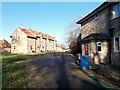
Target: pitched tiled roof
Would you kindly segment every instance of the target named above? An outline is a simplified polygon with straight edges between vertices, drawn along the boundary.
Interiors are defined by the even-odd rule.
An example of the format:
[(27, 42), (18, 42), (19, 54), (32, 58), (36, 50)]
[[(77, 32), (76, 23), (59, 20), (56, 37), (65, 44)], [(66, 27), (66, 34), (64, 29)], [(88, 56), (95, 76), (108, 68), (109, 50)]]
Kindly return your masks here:
[(21, 29), (26, 35), (32, 37), (37, 37), (35, 35), (28, 30), (24, 29)]
[(80, 42), (84, 42), (92, 40), (109, 40), (109, 36), (103, 33), (93, 33), (87, 36), (81, 40), (80, 41)]
[(42, 38), (47, 38), (46, 34), (42, 33), (40, 34), (42, 34)]
[(54, 40), (54, 37), (53, 37), (49, 35), (48, 34), (48, 39), (53, 40)]
[(29, 29), (34, 35), (38, 36), (39, 34), (40, 33), (34, 30)]
[(24, 29), (20, 27), (18, 28), (21, 29), (27, 36), (31, 37), (35, 37), (35, 38), (41, 34), (42, 36), (42, 38), (47, 38), (48, 36), (48, 39), (53, 40), (54, 40), (54, 37), (51, 36), (43, 33), (40, 33), (34, 30), (30, 29), (26, 30), (28, 29)]

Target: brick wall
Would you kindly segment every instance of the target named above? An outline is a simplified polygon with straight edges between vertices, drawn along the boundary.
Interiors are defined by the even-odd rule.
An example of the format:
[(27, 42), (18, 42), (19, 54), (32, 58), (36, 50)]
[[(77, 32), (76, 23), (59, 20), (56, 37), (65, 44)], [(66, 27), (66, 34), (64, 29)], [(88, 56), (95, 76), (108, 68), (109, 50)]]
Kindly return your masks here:
[(112, 22), (110, 23), (111, 27), (109, 28), (114, 28), (113, 31), (112, 35), (113, 33), (113, 37), (111, 37), (112, 46), (111, 47), (111, 54), (112, 64), (116, 66), (116, 64), (119, 68), (120, 66), (119, 67), (120, 63), (120, 52), (115, 52), (114, 49), (114, 37), (116, 36), (120, 36), (120, 17), (117, 18), (110, 21)]
[[(98, 19), (95, 19), (96, 15), (87, 20), (82, 23), (81, 33), (82, 35), (81, 34), (82, 38), (81, 36), (82, 39), (92, 33), (103, 33), (108, 35), (109, 37), (109, 22), (108, 20), (109, 16), (108, 18), (109, 14), (109, 10), (107, 7), (106, 9), (96, 14), (98, 14)], [(108, 62), (109, 58), (109, 43), (107, 42), (102, 42), (102, 47), (103, 51), (101, 53), (97, 53), (97, 42), (90, 42), (92, 43), (87, 43), (88, 45), (88, 53), (91, 57), (92, 61), (93, 59), (95, 64), (99, 64), (99, 62), (104, 63)], [(84, 46), (82, 43), (82, 54), (85, 55), (84, 50)]]
[(109, 17), (107, 17), (108, 15), (108, 9), (105, 9), (105, 10), (99, 13), (98, 14), (98, 18), (99, 19), (95, 20), (95, 16), (91, 17), (92, 18), (88, 20), (83, 23), (82, 26), (81, 30), (82, 38), (81, 36), (82, 39), (91, 33), (104, 33), (108, 35), (109, 35), (108, 27), (108, 23), (106, 19)]
[(107, 63), (109, 60), (109, 43), (104, 41), (103, 43), (102, 41), (102, 51), (103, 52), (99, 53), (96, 52), (97, 48), (96, 46), (97, 44), (96, 42), (92, 42), (90, 43), (90, 47), (89, 56), (90, 54), (92, 61), (93, 59), (95, 64), (103, 63)]

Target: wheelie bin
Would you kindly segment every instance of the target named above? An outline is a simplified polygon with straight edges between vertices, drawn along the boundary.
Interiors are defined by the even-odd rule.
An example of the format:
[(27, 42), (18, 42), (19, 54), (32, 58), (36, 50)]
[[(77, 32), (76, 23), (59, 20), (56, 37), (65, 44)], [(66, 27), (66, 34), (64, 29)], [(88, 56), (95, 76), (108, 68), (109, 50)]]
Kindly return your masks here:
[(81, 56), (80, 67), (82, 69), (86, 69), (90, 66), (89, 65), (90, 56), (86, 55), (85, 56)]

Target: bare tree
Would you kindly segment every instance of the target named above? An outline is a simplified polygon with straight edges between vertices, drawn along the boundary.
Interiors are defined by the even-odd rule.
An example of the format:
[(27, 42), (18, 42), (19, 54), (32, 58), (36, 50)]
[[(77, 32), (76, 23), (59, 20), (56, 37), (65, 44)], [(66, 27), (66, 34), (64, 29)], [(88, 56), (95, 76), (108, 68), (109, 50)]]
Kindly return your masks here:
[[(69, 47), (74, 54), (77, 52), (77, 39), (80, 33), (80, 25), (77, 25), (76, 22), (80, 19), (78, 18), (72, 22), (67, 26), (66, 31), (67, 31), (65, 36), (66, 42), (69, 46)], [(81, 17), (80, 16), (80, 18), (81, 18)]]

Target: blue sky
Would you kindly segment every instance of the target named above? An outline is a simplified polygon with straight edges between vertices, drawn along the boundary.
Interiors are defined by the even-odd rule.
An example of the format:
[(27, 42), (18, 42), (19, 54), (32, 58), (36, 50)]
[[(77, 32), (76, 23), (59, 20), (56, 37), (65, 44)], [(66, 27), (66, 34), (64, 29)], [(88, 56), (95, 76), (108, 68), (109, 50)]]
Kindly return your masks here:
[(22, 26), (28, 29), (28, 28), (33, 29), (37, 31), (45, 33), (50, 35), (55, 36), (58, 41), (58, 43), (64, 43), (64, 37), (66, 32), (66, 28), (68, 25), (79, 17), (84, 16), (89, 13), (101, 4), (103, 2), (55, 2), (19, 2), (3, 2), (2, 5), (2, 34), (3, 36), (0, 35), (0, 40), (2, 37), (9, 41), (10, 41), (10, 35), (14, 32), (17, 27)]

